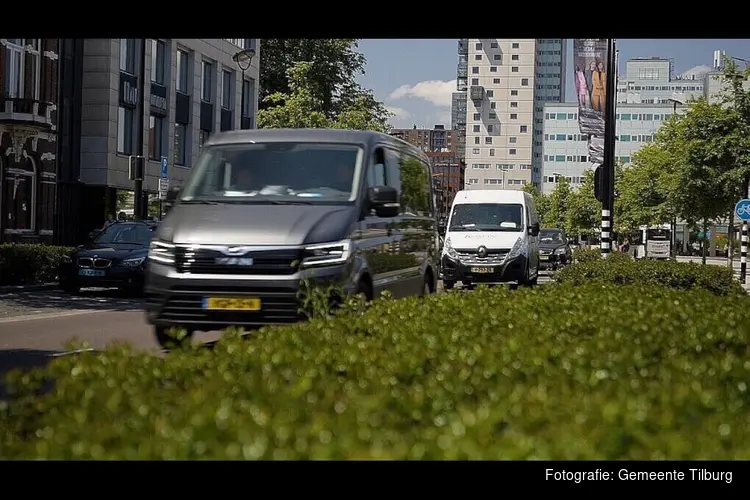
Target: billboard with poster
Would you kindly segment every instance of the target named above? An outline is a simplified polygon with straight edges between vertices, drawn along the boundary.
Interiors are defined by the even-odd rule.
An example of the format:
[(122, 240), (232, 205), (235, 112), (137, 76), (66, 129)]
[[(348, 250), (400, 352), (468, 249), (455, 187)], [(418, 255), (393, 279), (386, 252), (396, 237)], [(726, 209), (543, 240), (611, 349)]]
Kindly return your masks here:
[(589, 153), (593, 169), (603, 163), (606, 103), (607, 95), (607, 73), (609, 53), (609, 39), (574, 39), (573, 50), (573, 64), (574, 72), (573, 76), (578, 104), (578, 120), (581, 133), (589, 136)]

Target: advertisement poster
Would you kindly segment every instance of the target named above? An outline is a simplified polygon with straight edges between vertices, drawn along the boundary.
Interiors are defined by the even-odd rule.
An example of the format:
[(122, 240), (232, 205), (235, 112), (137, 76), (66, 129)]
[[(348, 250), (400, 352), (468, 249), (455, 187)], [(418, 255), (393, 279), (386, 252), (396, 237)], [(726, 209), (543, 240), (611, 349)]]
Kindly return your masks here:
[(603, 163), (603, 142), (605, 131), (605, 122), (607, 78), (607, 74), (609, 51), (609, 39), (574, 39), (573, 54), (574, 81), (578, 106), (578, 116), (580, 133), (589, 135), (589, 153), (593, 169)]

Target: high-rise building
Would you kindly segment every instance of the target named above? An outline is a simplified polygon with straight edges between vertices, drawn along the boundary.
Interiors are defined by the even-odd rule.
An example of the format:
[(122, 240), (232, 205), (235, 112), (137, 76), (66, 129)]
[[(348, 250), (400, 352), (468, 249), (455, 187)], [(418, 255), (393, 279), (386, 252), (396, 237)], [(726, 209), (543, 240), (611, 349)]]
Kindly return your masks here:
[(561, 102), (564, 98), (566, 43), (565, 39), (468, 39), (468, 89), (466, 131), (466, 189), (519, 189), (530, 182), (539, 185), (542, 175), (544, 104), (554, 102)]
[(452, 94), (451, 111), (451, 129), (457, 131), (456, 136), (456, 140), (454, 149), (458, 158), (465, 160), (466, 132), (467, 99), (469, 39), (458, 39), (458, 58), (456, 88), (457, 91)]

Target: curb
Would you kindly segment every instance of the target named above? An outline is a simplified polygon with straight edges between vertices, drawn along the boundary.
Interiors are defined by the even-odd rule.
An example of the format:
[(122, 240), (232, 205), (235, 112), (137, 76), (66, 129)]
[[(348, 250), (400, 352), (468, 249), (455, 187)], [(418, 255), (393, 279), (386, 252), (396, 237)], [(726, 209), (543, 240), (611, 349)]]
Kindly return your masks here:
[(17, 292), (38, 291), (49, 290), (58, 288), (58, 283), (45, 283), (47, 284), (28, 285), (6, 286), (0, 286), (0, 294)]

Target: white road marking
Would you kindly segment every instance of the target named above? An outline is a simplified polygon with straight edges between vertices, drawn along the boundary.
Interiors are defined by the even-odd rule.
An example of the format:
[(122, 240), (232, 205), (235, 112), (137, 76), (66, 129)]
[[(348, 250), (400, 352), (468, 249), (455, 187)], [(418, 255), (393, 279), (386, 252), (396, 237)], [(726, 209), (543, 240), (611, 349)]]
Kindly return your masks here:
[(116, 309), (95, 309), (93, 310), (77, 310), (60, 312), (37, 314), (28, 314), (7, 318), (0, 319), (0, 324), (27, 321), (49, 319), (60, 317), (65, 317), (97, 313), (116, 312)]

